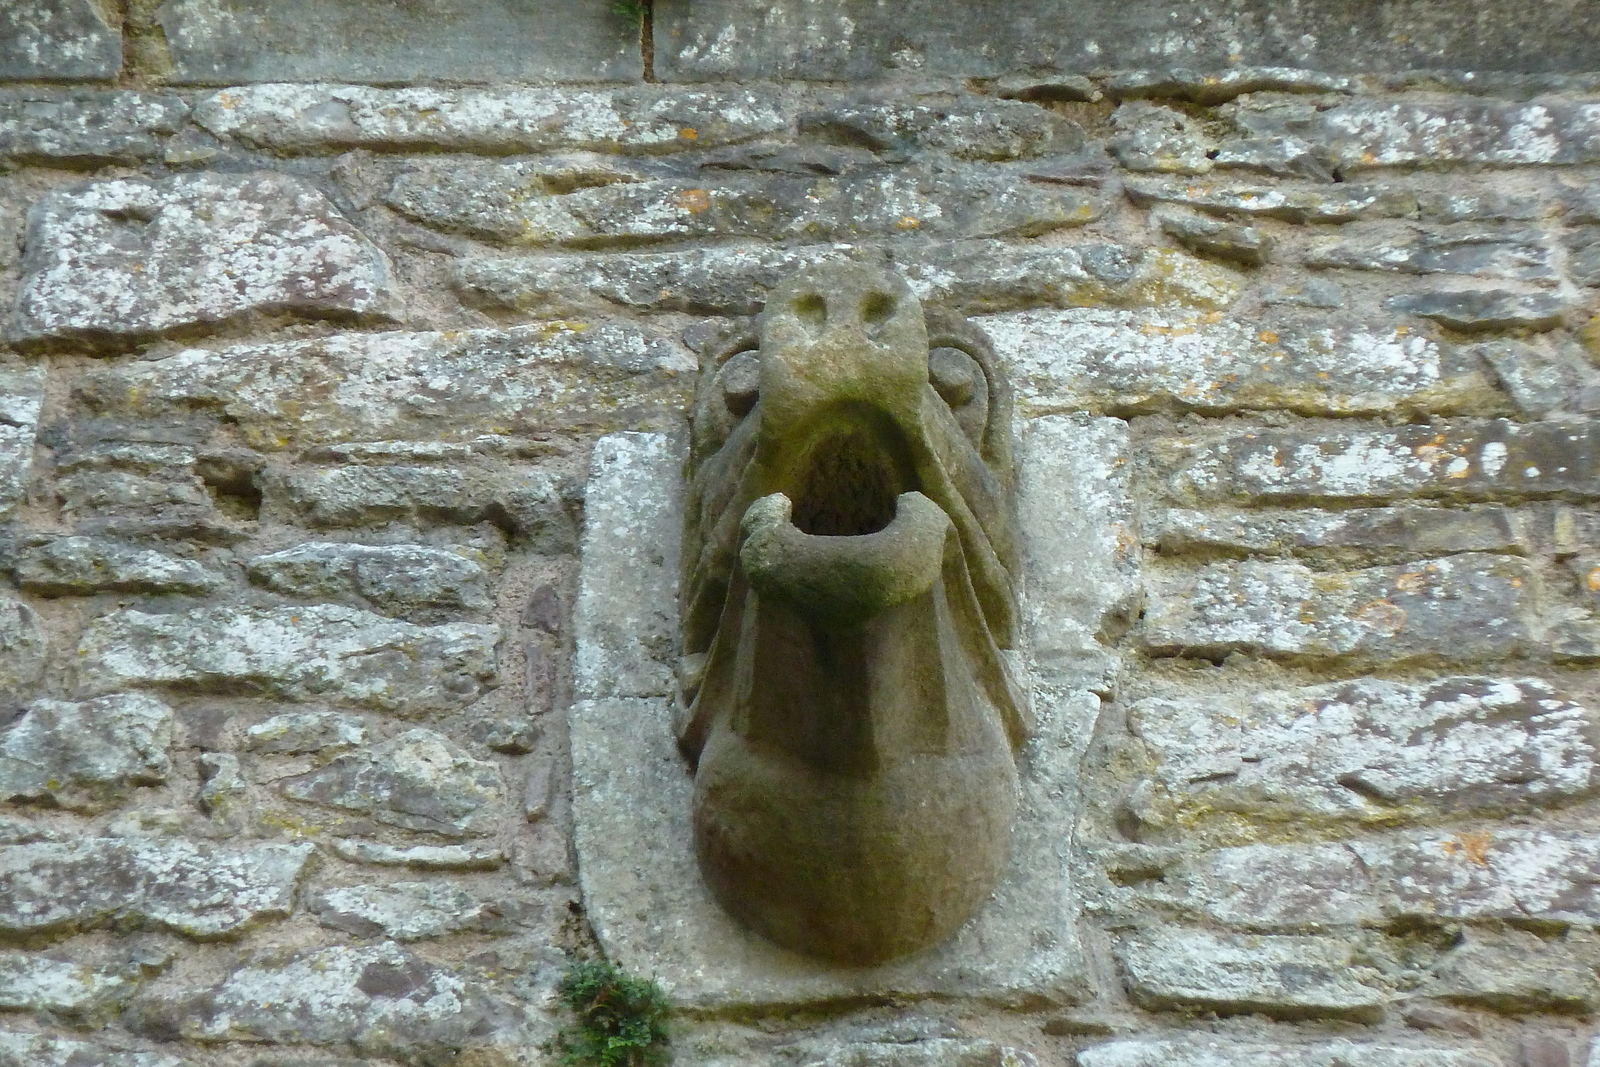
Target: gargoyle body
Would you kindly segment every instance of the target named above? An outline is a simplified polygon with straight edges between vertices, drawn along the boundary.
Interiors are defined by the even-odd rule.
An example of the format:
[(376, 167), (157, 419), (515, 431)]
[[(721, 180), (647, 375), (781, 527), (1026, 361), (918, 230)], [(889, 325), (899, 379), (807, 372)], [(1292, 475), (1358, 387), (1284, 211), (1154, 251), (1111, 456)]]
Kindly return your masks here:
[(684, 551), (684, 650), (678, 741), (695, 766), (694, 833), (701, 872), (720, 903), (746, 924), (782, 946), (843, 963), (870, 965), (946, 939), (988, 898), (1007, 862), (1018, 791), (1015, 753), (1028, 732), (1026, 701), (1008, 667), (1018, 614), (1010, 392), (984, 336), (963, 320), (941, 321), (925, 313), (903, 280), (868, 267), (834, 262), (801, 273), (774, 292), (754, 331), (706, 361), (695, 405)]

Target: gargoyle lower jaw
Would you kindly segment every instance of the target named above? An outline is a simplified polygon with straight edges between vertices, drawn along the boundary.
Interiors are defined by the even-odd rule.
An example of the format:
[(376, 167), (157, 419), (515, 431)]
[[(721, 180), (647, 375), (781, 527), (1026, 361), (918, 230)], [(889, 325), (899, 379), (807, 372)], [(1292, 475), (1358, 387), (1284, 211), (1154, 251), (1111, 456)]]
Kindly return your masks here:
[(914, 490), (897, 496), (891, 522), (877, 532), (847, 536), (807, 534), (794, 524), (792, 503), (784, 493), (773, 493), (752, 503), (742, 519), (740, 561), (751, 586), (762, 596), (782, 601), (807, 619), (823, 625), (850, 626), (866, 623), (891, 607), (909, 602), (929, 591), (940, 578), (947, 539), (953, 529), (949, 517), (934, 501)]

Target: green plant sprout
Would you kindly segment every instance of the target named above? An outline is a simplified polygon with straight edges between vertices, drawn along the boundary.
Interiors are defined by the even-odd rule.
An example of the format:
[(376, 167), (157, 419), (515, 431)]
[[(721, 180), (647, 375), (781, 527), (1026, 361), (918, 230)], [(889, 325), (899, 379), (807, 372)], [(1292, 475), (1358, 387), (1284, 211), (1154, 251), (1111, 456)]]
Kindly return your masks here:
[(664, 992), (655, 981), (631, 977), (603, 959), (578, 960), (565, 973), (559, 986), (563, 1001), (576, 1015), (576, 1026), (564, 1032), (558, 1041), (564, 1063), (575, 1067), (652, 1067), (665, 1062), (669, 1034), (666, 1022), (671, 1007)]

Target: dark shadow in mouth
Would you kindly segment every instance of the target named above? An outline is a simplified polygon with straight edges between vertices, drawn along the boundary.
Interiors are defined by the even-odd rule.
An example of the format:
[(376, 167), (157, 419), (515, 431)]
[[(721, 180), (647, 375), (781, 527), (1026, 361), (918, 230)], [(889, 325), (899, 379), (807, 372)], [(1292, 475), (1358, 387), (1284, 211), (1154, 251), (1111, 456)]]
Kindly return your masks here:
[(801, 532), (816, 536), (859, 536), (880, 532), (894, 520), (899, 495), (919, 488), (901, 431), (883, 413), (865, 408), (848, 408), (831, 411), (812, 435), (812, 443), (799, 467), (791, 496), (793, 503), (792, 522)]

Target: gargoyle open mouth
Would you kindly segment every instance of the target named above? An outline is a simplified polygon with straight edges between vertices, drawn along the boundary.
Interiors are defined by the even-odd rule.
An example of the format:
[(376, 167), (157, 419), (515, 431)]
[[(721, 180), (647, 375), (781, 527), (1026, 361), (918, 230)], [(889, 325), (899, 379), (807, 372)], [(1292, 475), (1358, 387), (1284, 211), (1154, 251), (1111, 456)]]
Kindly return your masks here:
[(679, 744), (696, 765), (695, 833), (702, 874), (724, 907), (781, 945), (843, 962), (871, 964), (933, 944), (952, 933), (990, 894), (1006, 861), (1016, 802), (1014, 750), (1027, 733), (1025, 700), (1007, 669), (1017, 613), (1009, 391), (983, 336), (962, 321), (931, 324), (903, 281), (869, 268), (837, 263), (801, 274), (773, 294), (755, 335), (709, 363), (696, 398), (684, 558), (684, 662)]

